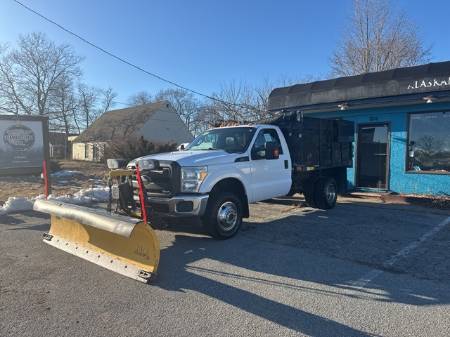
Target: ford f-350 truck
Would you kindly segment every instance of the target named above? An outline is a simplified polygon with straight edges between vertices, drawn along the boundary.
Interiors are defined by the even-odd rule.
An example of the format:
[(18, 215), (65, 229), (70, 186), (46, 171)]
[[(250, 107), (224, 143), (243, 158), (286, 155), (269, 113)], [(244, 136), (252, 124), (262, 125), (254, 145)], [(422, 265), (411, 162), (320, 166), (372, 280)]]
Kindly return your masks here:
[(228, 238), (236, 234), (242, 224), (242, 219), (249, 216), (249, 204), (252, 203), (299, 192), (304, 194), (307, 204), (312, 207), (326, 209), (334, 207), (338, 193), (345, 191), (347, 182), (346, 173), (347, 168), (352, 166), (353, 123), (348, 121), (321, 119), (306, 117), (298, 111), (285, 112), (269, 124), (260, 124), (213, 128), (196, 137), (183, 151), (151, 155), (138, 158), (128, 163), (127, 168), (134, 168), (138, 162), (146, 192), (147, 202), (153, 212), (169, 216), (199, 217), (210, 234), (217, 238)]

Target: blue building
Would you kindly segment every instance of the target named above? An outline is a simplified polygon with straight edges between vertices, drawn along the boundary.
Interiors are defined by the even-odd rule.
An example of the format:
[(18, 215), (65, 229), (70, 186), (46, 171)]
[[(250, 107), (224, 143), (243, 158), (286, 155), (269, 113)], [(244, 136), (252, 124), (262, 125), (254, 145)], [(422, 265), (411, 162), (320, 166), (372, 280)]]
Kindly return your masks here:
[(355, 122), (354, 165), (347, 172), (349, 189), (369, 191), (390, 191), (406, 194), (450, 195), (450, 61), (417, 66), (315, 82), (274, 89), (270, 96), (268, 108), (272, 111), (300, 111), (305, 115), (324, 118), (340, 118)]

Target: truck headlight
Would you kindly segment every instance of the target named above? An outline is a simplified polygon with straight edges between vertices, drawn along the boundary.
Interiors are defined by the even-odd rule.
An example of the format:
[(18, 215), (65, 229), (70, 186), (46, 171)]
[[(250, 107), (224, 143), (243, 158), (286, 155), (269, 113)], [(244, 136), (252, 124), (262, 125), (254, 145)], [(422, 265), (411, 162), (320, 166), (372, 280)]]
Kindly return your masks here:
[(151, 170), (155, 168), (155, 163), (153, 160), (149, 159), (139, 159), (141, 160), (137, 160), (137, 164), (138, 164), (140, 169), (143, 170)]
[(200, 188), (201, 184), (207, 176), (207, 166), (201, 167), (181, 167), (181, 192), (198, 192)]

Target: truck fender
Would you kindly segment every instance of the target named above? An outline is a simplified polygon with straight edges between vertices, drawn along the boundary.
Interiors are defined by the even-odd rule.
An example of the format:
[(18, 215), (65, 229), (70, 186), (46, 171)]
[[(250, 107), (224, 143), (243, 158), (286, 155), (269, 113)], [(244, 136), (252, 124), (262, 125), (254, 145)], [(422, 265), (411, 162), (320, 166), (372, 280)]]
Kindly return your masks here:
[(249, 218), (249, 206), (247, 194), (245, 187), (241, 180), (235, 177), (228, 177), (222, 179), (215, 182), (212, 189), (211, 188), (210, 196), (212, 196), (219, 191), (231, 191), (236, 193), (237, 195), (242, 197), (242, 201), (244, 206), (243, 215), (245, 218)]

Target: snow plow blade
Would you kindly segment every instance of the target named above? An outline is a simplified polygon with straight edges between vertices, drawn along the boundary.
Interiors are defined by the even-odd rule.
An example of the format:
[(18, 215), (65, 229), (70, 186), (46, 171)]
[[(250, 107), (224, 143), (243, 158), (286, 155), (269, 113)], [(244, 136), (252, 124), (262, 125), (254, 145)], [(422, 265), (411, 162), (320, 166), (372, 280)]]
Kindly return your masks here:
[(51, 225), (49, 233), (44, 234), (44, 242), (50, 245), (123, 275), (145, 283), (149, 282), (154, 276), (157, 270), (160, 254), (159, 242), (152, 228), (147, 224), (140, 220), (96, 210), (89, 208), (56, 201), (42, 200), (37, 200), (34, 205), (34, 210), (51, 215)]

